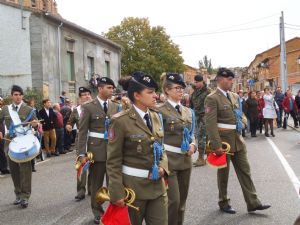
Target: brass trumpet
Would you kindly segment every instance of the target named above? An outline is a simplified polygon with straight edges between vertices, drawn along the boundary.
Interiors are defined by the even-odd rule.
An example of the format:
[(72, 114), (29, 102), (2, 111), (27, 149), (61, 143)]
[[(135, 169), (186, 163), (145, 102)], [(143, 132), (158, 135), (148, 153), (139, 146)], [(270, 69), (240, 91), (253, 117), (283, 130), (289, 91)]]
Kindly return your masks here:
[[(87, 161), (90, 161), (90, 163), (94, 163), (93, 157), (93, 153), (91, 152), (86, 152), (85, 156)], [(78, 170), (80, 168), (81, 164), (80, 157), (82, 156), (78, 156), (76, 159), (75, 164), (75, 169)]]
[[(229, 143), (225, 142), (222, 142), (222, 150), (224, 153), (229, 155), (233, 155), (233, 153), (230, 153), (230, 151), (231, 147), (230, 147)], [(207, 155), (208, 153), (212, 153), (213, 151), (212, 147), (211, 149), (210, 141), (209, 140), (206, 146), (206, 151)]]
[[(124, 200), (126, 205), (136, 210), (137, 211), (139, 211), (139, 207), (132, 205), (135, 200), (136, 196), (134, 191), (130, 188), (126, 188), (125, 186), (125, 196)], [(106, 187), (102, 187), (97, 191), (96, 196), (96, 202), (100, 204), (104, 203), (106, 201), (110, 201), (110, 197), (108, 189)]]

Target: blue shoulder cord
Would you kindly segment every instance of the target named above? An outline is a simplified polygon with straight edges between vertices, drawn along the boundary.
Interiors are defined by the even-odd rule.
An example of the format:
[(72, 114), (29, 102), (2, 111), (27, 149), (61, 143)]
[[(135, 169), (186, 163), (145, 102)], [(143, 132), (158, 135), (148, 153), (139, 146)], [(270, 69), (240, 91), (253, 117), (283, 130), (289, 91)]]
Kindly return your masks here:
[[(107, 117), (105, 120), (104, 127), (105, 125), (104, 140), (107, 141), (108, 141), (108, 131), (110, 123), (110, 119)], [(118, 104), (117, 110), (117, 114), (118, 113), (122, 111), (122, 107), (121, 104)]]
[[(31, 111), (25, 120), (26, 121), (21, 122), (21, 124), (15, 125), (13, 124), (13, 120), (11, 123), (9, 129), (9, 134), (10, 138), (13, 138), (15, 133), (15, 128), (16, 128), (20, 126), (24, 123), (29, 122), (32, 118), (33, 115), (35, 111), (35, 109), (32, 109)], [(24, 136), (29, 129), (26, 131), (25, 132), (24, 134), (23, 132)]]
[(189, 149), (189, 145), (192, 141), (192, 137), (194, 136), (195, 124), (196, 123), (195, 120), (195, 114), (193, 110), (191, 109), (190, 109), (192, 116), (192, 123), (191, 130), (189, 130), (186, 126), (183, 130), (183, 137), (181, 145), (181, 148), (182, 152), (187, 152)]
[(243, 128), (242, 117), (242, 108), (241, 104), (240, 97), (238, 99), (239, 103), (239, 107), (238, 109), (234, 109), (234, 111), (236, 119), (236, 129), (239, 134), (241, 134)]
[[(153, 145), (154, 163), (152, 167), (152, 180), (155, 181), (159, 179), (159, 171), (158, 167), (159, 161), (160, 160), (162, 156), (164, 151), (163, 146), (163, 141), (162, 139), (162, 144), (158, 143), (160, 142), (155, 141), (153, 144)], [(163, 122), (162, 115), (159, 113), (160, 122), (162, 127), (162, 131), (164, 129), (163, 126)]]

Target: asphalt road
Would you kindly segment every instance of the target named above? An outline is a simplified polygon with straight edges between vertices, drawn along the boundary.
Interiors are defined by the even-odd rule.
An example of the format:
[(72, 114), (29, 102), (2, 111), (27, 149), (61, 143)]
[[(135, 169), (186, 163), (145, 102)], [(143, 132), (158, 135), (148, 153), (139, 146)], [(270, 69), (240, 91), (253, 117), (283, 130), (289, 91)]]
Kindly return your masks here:
[[(300, 133), (288, 127), (288, 130), (277, 129), (275, 133), (276, 137), (267, 139), (262, 134), (255, 138), (246, 138), (249, 159), (252, 171), (252, 175), (259, 197), (263, 203), (267, 203), (272, 205), (271, 209), (261, 212), (248, 214), (241, 189), (232, 166), (231, 170), (228, 190), (232, 205), (238, 212), (234, 215), (229, 215), (220, 212), (217, 205), (218, 197), (216, 178), (216, 170), (208, 166), (193, 169), (184, 225), (273, 225), (292, 225), (295, 220), (300, 213), (300, 202), (299, 193), (295, 190), (299, 188), (300, 170), (299, 160), (300, 156)], [(26, 210), (12, 204), (14, 199), (13, 186), (10, 176), (0, 176), (0, 225), (30, 225), (89, 224), (93, 224), (93, 217), (90, 207), (90, 200), (88, 195), (82, 202), (75, 202), (76, 186), (74, 164), (75, 152), (66, 155), (55, 157), (36, 166), (37, 172), (33, 174), (32, 194), (29, 206)], [(277, 154), (274, 145), (290, 166), (296, 177), (292, 182)]]

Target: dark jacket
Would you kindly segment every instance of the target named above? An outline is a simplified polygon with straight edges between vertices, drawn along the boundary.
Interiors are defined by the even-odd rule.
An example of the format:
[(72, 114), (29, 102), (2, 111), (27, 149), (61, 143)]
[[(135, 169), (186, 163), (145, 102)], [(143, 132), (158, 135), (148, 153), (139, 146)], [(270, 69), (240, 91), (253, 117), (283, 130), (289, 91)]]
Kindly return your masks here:
[(252, 121), (253, 121), (258, 119), (258, 101), (255, 99), (249, 98), (245, 101), (244, 108), (244, 113), (249, 120)]
[(49, 117), (47, 114), (45, 109), (44, 108), (40, 110), (39, 113), (40, 118), (44, 121), (40, 122), (42, 123), (43, 131), (48, 131), (52, 129), (54, 129), (55, 119), (56, 121), (56, 115), (52, 108), (49, 108)]
[(285, 97), (283, 93), (277, 93), (276, 91), (274, 98), (274, 99), (276, 102), (279, 108), (282, 109), (283, 107), (282, 108), (282, 103), (284, 99), (284, 97)]
[(300, 96), (297, 95), (295, 98), (296, 106), (297, 104), (298, 109), (300, 109)]

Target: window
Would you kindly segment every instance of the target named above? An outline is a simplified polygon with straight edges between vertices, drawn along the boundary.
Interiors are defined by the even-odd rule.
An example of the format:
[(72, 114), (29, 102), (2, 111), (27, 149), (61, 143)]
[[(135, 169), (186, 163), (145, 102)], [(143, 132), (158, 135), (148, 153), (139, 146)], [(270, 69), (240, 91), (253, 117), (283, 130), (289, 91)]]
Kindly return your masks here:
[(46, 11), (47, 9), (47, 4), (46, 0), (44, 0), (42, 1), (43, 5), (43, 10)]
[(36, 7), (36, 0), (31, 0), (31, 7)]
[(106, 77), (110, 77), (110, 62), (109, 61), (105, 61), (105, 75)]
[(67, 51), (66, 67), (66, 72), (68, 81), (75, 81), (75, 77), (74, 64), (74, 54), (75, 53)]
[(93, 57), (89, 57), (88, 55), (87, 59), (88, 75), (86, 78), (86, 80), (90, 80), (92, 76), (92, 75), (94, 72), (94, 59)]

